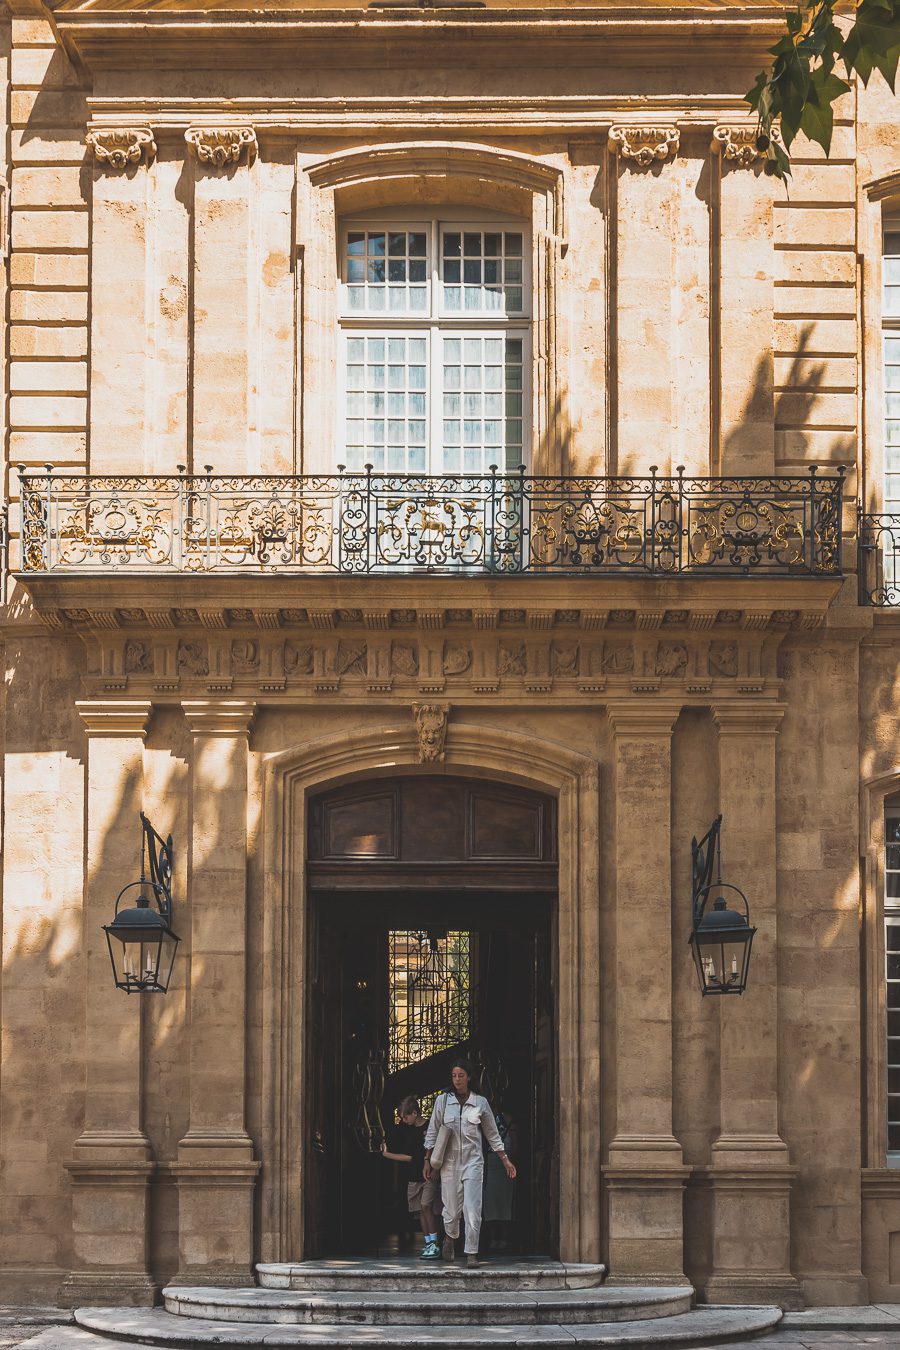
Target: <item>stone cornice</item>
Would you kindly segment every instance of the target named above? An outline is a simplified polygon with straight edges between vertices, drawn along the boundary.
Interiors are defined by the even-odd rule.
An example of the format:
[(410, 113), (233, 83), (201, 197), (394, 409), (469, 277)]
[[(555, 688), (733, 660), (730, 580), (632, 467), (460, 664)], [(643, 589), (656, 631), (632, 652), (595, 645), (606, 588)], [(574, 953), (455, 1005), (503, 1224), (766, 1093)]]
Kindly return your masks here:
[(247, 738), (257, 706), (255, 700), (196, 699), (182, 701), (181, 706), (193, 736)]
[(726, 736), (758, 736), (762, 734), (778, 735), (786, 709), (784, 705), (768, 702), (753, 702), (745, 704), (712, 702), (713, 714), (720, 738)]
[(679, 700), (648, 706), (644, 703), (637, 704), (635, 699), (628, 702), (606, 704), (606, 713), (614, 735), (616, 739), (658, 739), (670, 736), (683, 704)]
[(85, 143), (92, 152), (95, 161), (100, 167), (115, 170), (122, 170), (142, 164), (148, 164), (156, 154), (157, 146), (150, 128), (90, 128), (86, 134)]
[(74, 705), (82, 720), (90, 737), (145, 737), (152, 706), (150, 699), (131, 699), (127, 700), (78, 700)]
[(357, 56), (388, 51), (393, 62), (407, 63), (441, 46), (458, 53), (460, 41), (467, 42), (467, 57), (479, 66), (495, 67), (501, 46), (504, 60), (526, 60), (542, 65), (561, 57), (591, 66), (601, 58), (632, 66), (663, 66), (692, 55), (705, 66), (710, 59), (741, 67), (761, 60), (784, 25), (779, 13), (768, 6), (714, 10), (702, 7), (571, 9), (560, 6), (543, 9), (489, 8), (465, 12), (433, 8), (317, 10), (283, 7), (269, 11), (233, 11), (129, 5), (98, 11), (73, 5), (57, 7), (54, 17), (63, 42), (75, 59), (90, 69), (156, 69), (163, 58), (171, 68), (196, 69), (199, 47), (207, 68), (316, 67), (326, 63), (343, 64)]
[(842, 587), (841, 579), (720, 578), (655, 580), (611, 577), (467, 578), (402, 576), (371, 578), (243, 575), (161, 576), (152, 578), (152, 589), (140, 574), (104, 576), (18, 573), (15, 581), (30, 597), (41, 620), (49, 630), (85, 633), (227, 630), (268, 630), (433, 627), (437, 621), (426, 616), (442, 615), (441, 624), (471, 624), (477, 629), (501, 628), (528, 627), (578, 626), (586, 630), (613, 629), (773, 632), (814, 630), (825, 625), (832, 602)]

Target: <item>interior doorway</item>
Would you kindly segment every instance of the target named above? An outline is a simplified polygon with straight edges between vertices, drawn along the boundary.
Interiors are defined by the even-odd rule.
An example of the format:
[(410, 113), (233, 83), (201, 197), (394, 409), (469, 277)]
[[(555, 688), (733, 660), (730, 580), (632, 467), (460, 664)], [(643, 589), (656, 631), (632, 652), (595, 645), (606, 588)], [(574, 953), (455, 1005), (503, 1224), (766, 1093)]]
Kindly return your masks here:
[(381, 1141), (392, 1132), (396, 1104), (413, 1094), (427, 1106), (448, 1083), (452, 1057), (463, 1052), (475, 1065), (476, 1087), (514, 1128), (517, 1180), (513, 1220), (502, 1236), (518, 1253), (555, 1255), (558, 1247), (558, 1181), (555, 984), (556, 910), (556, 815), (554, 799), (509, 786), (443, 776), (414, 776), (357, 784), (325, 794), (310, 802), (308, 853), (307, 1109), (311, 1127), (306, 1143), (304, 1206), (305, 1250), (309, 1255), (384, 1253), (401, 1248), (412, 1227), (404, 1209), (405, 1175), (381, 1157)]

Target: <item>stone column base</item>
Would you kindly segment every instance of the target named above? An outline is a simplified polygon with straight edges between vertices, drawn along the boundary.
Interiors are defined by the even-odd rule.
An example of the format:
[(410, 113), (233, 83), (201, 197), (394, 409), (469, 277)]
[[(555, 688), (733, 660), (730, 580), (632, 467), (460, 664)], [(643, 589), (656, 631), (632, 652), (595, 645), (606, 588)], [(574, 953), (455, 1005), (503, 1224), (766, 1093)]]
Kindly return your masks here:
[(711, 1303), (775, 1303), (787, 1310), (805, 1307), (800, 1285), (790, 1270), (790, 1194), (796, 1168), (784, 1165), (755, 1166), (714, 1166), (695, 1170), (698, 1183), (707, 1185), (711, 1191), (712, 1268), (698, 1292), (703, 1301)]
[(179, 1267), (171, 1285), (217, 1285), (229, 1287), (255, 1286), (255, 1261), (253, 1239), (253, 1214), (254, 1188), (260, 1164), (252, 1159), (230, 1160), (198, 1156), (190, 1161), (171, 1164), (167, 1171), (175, 1178), (178, 1190)]
[(609, 1285), (657, 1284), (690, 1286), (683, 1269), (683, 1190), (691, 1168), (681, 1165), (666, 1165), (661, 1162), (657, 1165), (622, 1167), (611, 1164), (601, 1168), (607, 1187), (609, 1207)]
[(157, 1301), (158, 1289), (148, 1270), (148, 1184), (155, 1165), (148, 1161), (105, 1160), (93, 1158), (88, 1161), (79, 1159), (66, 1164), (73, 1183), (73, 1243), (75, 1264), (60, 1288), (59, 1299), (62, 1306), (76, 1306), (85, 1304), (151, 1306)]
[(72, 1270), (65, 1278), (59, 1290), (58, 1300), (61, 1307), (95, 1306), (154, 1306), (158, 1299), (159, 1287), (150, 1277), (139, 1272), (105, 1272)]

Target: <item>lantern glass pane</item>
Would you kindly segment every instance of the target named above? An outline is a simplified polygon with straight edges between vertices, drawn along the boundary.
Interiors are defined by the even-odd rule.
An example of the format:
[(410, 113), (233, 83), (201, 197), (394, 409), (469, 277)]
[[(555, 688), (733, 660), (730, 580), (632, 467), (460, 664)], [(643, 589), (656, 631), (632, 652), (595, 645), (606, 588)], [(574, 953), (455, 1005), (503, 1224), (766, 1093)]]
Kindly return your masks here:
[(741, 994), (746, 987), (750, 950), (752, 942), (752, 931), (745, 930), (740, 936), (695, 932), (690, 939), (701, 988), (702, 994)]

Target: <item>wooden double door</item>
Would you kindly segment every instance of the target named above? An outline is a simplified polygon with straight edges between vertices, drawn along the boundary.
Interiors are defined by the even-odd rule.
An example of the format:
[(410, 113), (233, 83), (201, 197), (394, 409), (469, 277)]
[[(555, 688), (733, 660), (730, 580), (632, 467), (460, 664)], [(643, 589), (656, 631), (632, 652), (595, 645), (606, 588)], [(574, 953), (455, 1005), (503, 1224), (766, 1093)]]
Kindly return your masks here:
[(556, 1032), (555, 1003), (556, 812), (554, 799), (504, 785), (425, 774), (357, 784), (323, 795), (311, 803), (308, 849), (307, 1118), (312, 1124), (305, 1146), (305, 1254), (310, 1255), (382, 1253), (395, 1249), (404, 1228), (402, 1175), (381, 1157), (381, 1141), (391, 1137), (396, 1104), (409, 1093), (426, 1102), (449, 1084), (451, 1060), (463, 1053), (475, 1066), (476, 1086), (513, 1127), (518, 1175), (512, 1224), (502, 1234), (522, 1254), (555, 1254), (558, 1243)]

